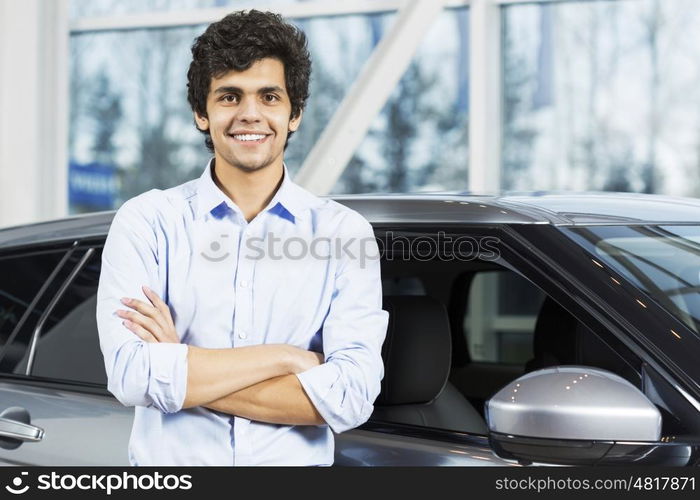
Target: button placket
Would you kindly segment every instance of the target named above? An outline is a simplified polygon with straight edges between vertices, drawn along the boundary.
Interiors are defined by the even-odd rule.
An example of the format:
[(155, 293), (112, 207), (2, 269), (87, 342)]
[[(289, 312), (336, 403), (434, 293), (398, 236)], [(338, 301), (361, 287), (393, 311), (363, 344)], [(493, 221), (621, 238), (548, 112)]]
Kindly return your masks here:
[(243, 231), (241, 241), (240, 259), (238, 265), (238, 271), (236, 275), (237, 318), (235, 331), (238, 340), (250, 342), (252, 339), (252, 322), (251, 283), (252, 269), (254, 261), (248, 257), (248, 251), (247, 242), (252, 236), (254, 230), (248, 224)]
[[(235, 340), (234, 344), (238, 346), (245, 345), (251, 341), (252, 331), (252, 306), (250, 298), (253, 260), (247, 257), (248, 248), (247, 243), (254, 233), (249, 223), (244, 222), (240, 235), (237, 266), (234, 285), (235, 297), (235, 308), (233, 336)], [(247, 438), (249, 420), (236, 416), (234, 420), (234, 429), (235, 453), (234, 464), (239, 465), (245, 465), (250, 462), (250, 444)]]

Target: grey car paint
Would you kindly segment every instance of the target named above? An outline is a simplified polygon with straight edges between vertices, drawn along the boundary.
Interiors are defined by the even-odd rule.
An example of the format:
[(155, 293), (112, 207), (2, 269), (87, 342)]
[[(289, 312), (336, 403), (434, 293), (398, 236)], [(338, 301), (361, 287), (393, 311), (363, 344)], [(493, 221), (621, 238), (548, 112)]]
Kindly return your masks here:
[(473, 439), (469, 443), (451, 442), (443, 442), (427, 438), (408, 437), (404, 435), (395, 435), (359, 430), (353, 430), (336, 436), (335, 465), (346, 466), (499, 466), (518, 465), (513, 461), (504, 460), (494, 455), (490, 448), (486, 437)]
[(95, 465), (128, 465), (127, 447), (133, 418), (133, 409), (124, 407), (113, 397), (76, 392), (66, 389), (53, 389), (26, 383), (14, 383), (4, 380), (0, 385), (0, 399), (3, 409), (7, 407), (23, 407), (31, 414), (31, 424), (44, 429), (44, 437), (39, 443), (24, 443), (15, 450), (0, 449), (0, 463), (8, 465), (41, 465), (45, 466), (68, 465), (82, 466)]

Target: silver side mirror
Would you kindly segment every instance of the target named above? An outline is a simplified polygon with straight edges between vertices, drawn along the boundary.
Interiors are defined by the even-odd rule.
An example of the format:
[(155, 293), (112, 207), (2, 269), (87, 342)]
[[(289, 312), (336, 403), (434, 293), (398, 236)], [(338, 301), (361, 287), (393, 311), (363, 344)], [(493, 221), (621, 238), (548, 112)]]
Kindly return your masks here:
[(608, 371), (584, 366), (558, 366), (529, 373), (511, 382), (487, 401), (485, 411), (492, 447), (497, 455), (527, 463), (540, 462), (583, 465), (605, 462), (605, 458), (614, 455), (616, 459), (607, 461), (618, 464), (626, 453), (625, 446), (634, 445), (635, 454), (648, 447), (664, 450), (651, 453), (646, 457), (658, 456), (662, 463), (668, 463), (658, 455), (675, 454), (672, 450), (660, 443), (662, 418), (658, 409), (644, 394), (628, 381)]
[(608, 371), (586, 367), (561, 366), (536, 371), (525, 375), (512, 382), (502, 389), (486, 403), (486, 413), (489, 429), (493, 432), (532, 437), (565, 439), (658, 441), (661, 431), (661, 414), (643, 393), (626, 380)]

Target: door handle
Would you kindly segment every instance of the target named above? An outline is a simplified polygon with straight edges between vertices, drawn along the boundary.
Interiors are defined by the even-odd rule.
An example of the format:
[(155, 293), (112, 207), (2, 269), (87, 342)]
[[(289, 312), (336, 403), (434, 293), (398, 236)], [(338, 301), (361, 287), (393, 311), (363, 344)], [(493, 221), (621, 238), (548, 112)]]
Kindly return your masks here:
[(44, 436), (44, 429), (37, 426), (31, 425), (29, 414), (26, 409), (19, 407), (9, 407), (0, 414), (0, 447), (7, 449), (12, 449), (16, 448), (24, 442), (38, 442), (42, 440)]

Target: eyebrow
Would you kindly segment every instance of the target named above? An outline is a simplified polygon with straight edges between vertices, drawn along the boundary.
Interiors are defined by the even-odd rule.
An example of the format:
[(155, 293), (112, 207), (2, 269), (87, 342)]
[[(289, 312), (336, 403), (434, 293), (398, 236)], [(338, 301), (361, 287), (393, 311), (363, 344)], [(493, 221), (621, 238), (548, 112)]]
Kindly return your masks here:
[[(238, 93), (243, 93), (243, 90), (241, 88), (234, 86), (224, 86), (217, 88), (214, 92), (215, 94)], [(272, 92), (285, 93), (284, 89), (280, 87), (275, 85), (276, 86), (268, 86), (258, 89), (257, 94), (263, 94)]]

